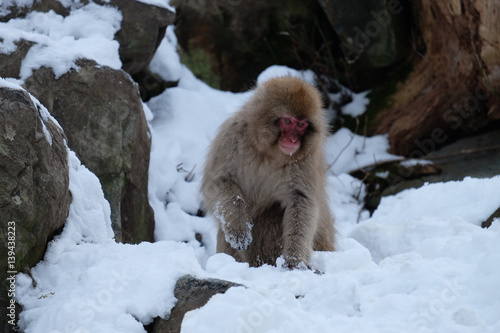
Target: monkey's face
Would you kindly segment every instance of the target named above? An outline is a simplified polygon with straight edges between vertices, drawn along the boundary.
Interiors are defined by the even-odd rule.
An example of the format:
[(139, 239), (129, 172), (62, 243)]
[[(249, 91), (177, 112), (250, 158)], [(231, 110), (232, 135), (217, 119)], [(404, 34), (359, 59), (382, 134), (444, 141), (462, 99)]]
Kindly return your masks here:
[(291, 77), (279, 77), (268, 80), (258, 87), (252, 99), (247, 103), (242, 111), (245, 118), (245, 123), (248, 128), (245, 132), (249, 134), (247, 138), (256, 150), (272, 158), (276, 159), (281, 163), (283, 158), (288, 160), (292, 155), (295, 162), (310, 156), (320, 149), (325, 128), (323, 119), (321, 97), (316, 89), (300, 79)]
[(280, 118), (279, 121), (280, 134), (278, 142), (278, 146), (281, 151), (287, 155), (291, 155), (299, 149), (301, 145), (303, 136), (307, 129), (309, 125), (307, 121), (302, 119), (298, 119), (292, 116), (285, 115)]

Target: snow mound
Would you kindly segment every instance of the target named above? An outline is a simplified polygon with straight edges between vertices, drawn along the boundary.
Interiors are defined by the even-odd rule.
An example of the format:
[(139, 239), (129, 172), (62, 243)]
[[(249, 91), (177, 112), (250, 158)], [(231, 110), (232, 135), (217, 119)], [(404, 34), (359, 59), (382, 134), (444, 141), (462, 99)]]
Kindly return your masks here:
[(379, 206), (371, 218), (362, 222), (350, 235), (370, 250), (376, 261), (401, 253), (413, 251), (436, 255), (440, 253), (455, 241), (468, 237), (498, 208), (500, 195), (500, 176), (489, 179), (477, 179), (467, 178), (462, 181), (432, 184), (428, 184), (418, 189), (412, 189), (406, 190), (396, 195), (383, 198)]

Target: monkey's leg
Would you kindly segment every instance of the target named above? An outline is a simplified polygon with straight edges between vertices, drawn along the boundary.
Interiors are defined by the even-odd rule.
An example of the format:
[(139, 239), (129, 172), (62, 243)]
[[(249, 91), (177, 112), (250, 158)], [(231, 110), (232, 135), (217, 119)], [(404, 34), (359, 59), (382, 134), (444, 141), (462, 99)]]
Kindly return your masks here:
[(331, 236), (333, 233), (333, 231), (326, 230), (322, 229), (319, 228), (315, 236), (313, 249), (316, 251), (334, 251), (334, 238), (335, 237)]
[(252, 232), (253, 239), (245, 254), (250, 265), (254, 267), (260, 266), (264, 264), (275, 265), (276, 263), (276, 259), (282, 254), (283, 248), (282, 244), (283, 244), (282, 236), (283, 232), (282, 222), (284, 213), (279, 203), (275, 203), (254, 218), (253, 217), (254, 225)]
[(320, 216), (317, 230), (316, 230), (314, 242), (314, 251), (334, 251), (335, 245), (335, 238), (334, 221), (330, 213), (327, 203), (324, 203), (320, 210)]

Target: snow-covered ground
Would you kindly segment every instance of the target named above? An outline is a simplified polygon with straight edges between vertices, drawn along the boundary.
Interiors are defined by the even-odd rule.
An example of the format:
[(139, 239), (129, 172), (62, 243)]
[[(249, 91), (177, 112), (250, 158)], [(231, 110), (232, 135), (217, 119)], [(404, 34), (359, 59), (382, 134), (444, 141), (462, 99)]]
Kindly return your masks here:
[[(195, 216), (200, 206), (198, 190), (205, 153), (220, 124), (251, 96), (251, 92), (237, 94), (215, 90), (196, 79), (190, 71), (179, 63), (171, 26), (150, 68), (165, 77), (179, 79), (178, 87), (170, 88), (144, 105), (152, 136), (149, 195), (156, 219), (155, 243), (119, 244), (114, 241), (108, 207), (98, 180), (69, 150), (70, 184), (73, 200), (64, 231), (49, 244), (44, 260), (33, 268), (31, 277), (20, 273), (17, 277), (17, 301), (24, 307), (18, 324), (26, 332), (145, 332), (143, 325), (150, 323), (155, 317), (167, 315), (176, 302), (173, 293), (176, 280), (184, 274), (230, 280), (245, 285), (215, 296), (202, 308), (189, 312), (183, 321), (182, 332), (385, 332), (500, 332), (500, 221), (496, 220), (488, 230), (479, 225), (500, 205), (500, 176), (489, 179), (466, 179), (460, 182), (432, 184), (384, 198), (372, 217), (361, 208), (365, 188), (360, 181), (348, 175), (349, 171), (372, 163), (395, 158), (387, 152), (388, 144), (385, 136), (362, 138), (343, 128), (328, 139), (325, 149), (329, 165), (328, 190), (332, 210), (336, 218), (338, 252), (313, 253), (312, 266), (323, 273), (267, 266), (251, 268), (224, 254), (215, 254), (215, 228), (212, 219)], [(117, 47), (109, 37), (113, 35), (120, 17), (114, 9), (99, 12), (91, 5), (81, 6), (64, 19), (53, 13), (31, 15), (15, 22), (0, 23), (0, 52), (4, 52), (17, 37), (29, 38), (45, 45), (45, 49), (55, 48), (62, 58), (50, 59), (44, 52), (29, 54), (23, 65), (21, 80), (37, 65), (49, 65), (62, 72), (70, 68), (78, 55), (74, 52), (87, 42), (89, 49), (98, 41), (107, 46), (99, 53), (88, 50), (86, 55), (104, 65), (117, 66)], [(284, 72), (313, 80), (310, 72), (301, 73), (281, 67), (271, 67), (262, 74), (258, 81)], [(351, 114), (360, 114), (366, 101), (363, 94), (348, 107)], [(86, 22), (96, 27), (92, 34), (82, 35), (85, 29), (81, 22)], [(29, 20), (35, 18), (39, 27), (33, 30)], [(195, 238), (196, 233), (202, 235), (202, 244)], [(14, 86), (11, 79), (1, 85)]]

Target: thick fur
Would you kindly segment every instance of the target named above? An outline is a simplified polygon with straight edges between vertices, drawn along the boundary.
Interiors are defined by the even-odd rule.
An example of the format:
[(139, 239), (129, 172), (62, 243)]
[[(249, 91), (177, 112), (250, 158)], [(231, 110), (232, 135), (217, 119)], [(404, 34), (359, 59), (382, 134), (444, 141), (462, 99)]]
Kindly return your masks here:
[[(267, 81), (258, 87), (250, 100), (222, 125), (212, 144), (207, 158), (201, 190), (203, 195), (205, 208), (215, 216), (219, 223), (217, 251), (232, 255), (237, 261), (248, 262), (252, 266), (259, 266), (265, 263), (275, 265), (277, 258), (283, 253), (287, 267), (294, 268), (303, 263), (307, 265), (312, 251), (334, 251), (334, 234), (333, 221), (327, 201), (323, 144), (327, 130), (319, 94), (316, 89), (298, 78), (281, 77)], [(285, 115), (307, 120), (310, 124), (302, 139), (300, 148), (292, 155), (286, 155), (278, 147), (279, 132), (278, 119)]]

